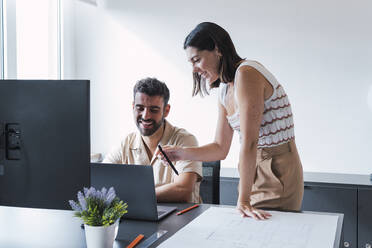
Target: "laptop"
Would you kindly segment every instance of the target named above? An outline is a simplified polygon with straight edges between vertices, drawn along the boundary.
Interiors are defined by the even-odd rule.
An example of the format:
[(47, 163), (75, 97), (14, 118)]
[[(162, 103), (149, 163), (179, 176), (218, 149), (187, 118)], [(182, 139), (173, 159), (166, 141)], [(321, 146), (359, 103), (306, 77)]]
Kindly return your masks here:
[(127, 208), (128, 212), (122, 217), (125, 219), (135, 219), (155, 221), (160, 220), (177, 209), (174, 207), (166, 206), (157, 204), (154, 181), (153, 170), (152, 166), (117, 164), (91, 163), (91, 185), (97, 189), (114, 187), (117, 196), (122, 200), (128, 204)]

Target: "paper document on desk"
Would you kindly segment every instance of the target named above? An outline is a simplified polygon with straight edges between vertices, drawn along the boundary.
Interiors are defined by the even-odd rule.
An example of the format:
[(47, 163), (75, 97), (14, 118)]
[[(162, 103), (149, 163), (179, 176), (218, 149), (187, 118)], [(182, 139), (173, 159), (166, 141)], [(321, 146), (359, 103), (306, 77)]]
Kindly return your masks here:
[(334, 243), (337, 228), (338, 216), (302, 213), (295, 213), (272, 211), (268, 211), (273, 215), (270, 219), (262, 221), (257, 221), (251, 218), (242, 218), (236, 209), (232, 208), (215, 207), (211, 207), (187, 225), (161, 244), (159, 247), (164, 248), (203, 247), (224, 248), (228, 247), (233, 248), (299, 248), (332, 248)]

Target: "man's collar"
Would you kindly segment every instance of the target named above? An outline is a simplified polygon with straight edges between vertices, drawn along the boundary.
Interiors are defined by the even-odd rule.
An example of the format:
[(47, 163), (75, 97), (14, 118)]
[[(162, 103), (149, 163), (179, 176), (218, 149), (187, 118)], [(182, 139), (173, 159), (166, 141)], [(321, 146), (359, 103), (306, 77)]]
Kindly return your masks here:
[(163, 135), (159, 142), (159, 143), (161, 146), (169, 144), (168, 143), (168, 142), (170, 139), (172, 135), (173, 126), (167, 121), (165, 119), (165, 124), (164, 122), (165, 127)]
[(134, 133), (134, 139), (132, 143), (130, 145), (130, 149), (136, 150), (140, 148), (142, 145), (143, 147), (143, 143), (140, 132), (137, 130), (138, 131)]

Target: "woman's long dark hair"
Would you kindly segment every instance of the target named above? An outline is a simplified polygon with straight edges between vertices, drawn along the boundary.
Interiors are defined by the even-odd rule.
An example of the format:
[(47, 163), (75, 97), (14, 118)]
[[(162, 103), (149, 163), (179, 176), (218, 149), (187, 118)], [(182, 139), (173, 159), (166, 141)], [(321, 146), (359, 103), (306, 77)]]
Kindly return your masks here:
[[(185, 39), (184, 44), (184, 50), (188, 47), (193, 47), (199, 50), (199, 51), (204, 50), (213, 51), (217, 47), (219, 51), (222, 55), (218, 69), (220, 75), (218, 79), (211, 84), (211, 88), (215, 88), (219, 87), (221, 80), (226, 83), (234, 80), (236, 70), (239, 64), (242, 59), (237, 53), (234, 45), (227, 31), (218, 25), (214, 23), (208, 22), (204, 22), (197, 25), (190, 33)], [(199, 94), (203, 97), (203, 94), (210, 94), (206, 88), (206, 84), (205, 80), (202, 80), (198, 73), (193, 72), (193, 80), (194, 82), (192, 96)]]

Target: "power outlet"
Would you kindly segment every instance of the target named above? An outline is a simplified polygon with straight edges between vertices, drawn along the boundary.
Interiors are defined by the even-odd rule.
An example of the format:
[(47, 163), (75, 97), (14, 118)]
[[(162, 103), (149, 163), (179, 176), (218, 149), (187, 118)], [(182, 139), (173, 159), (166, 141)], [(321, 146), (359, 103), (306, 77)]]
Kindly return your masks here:
[(6, 160), (5, 159), (5, 139), (6, 141), (5, 132), (5, 124), (1, 123), (0, 124), (0, 161)]
[(6, 159), (11, 160), (20, 160), (21, 158), (21, 136), (20, 125), (18, 124), (7, 124), (5, 134), (6, 132)]

